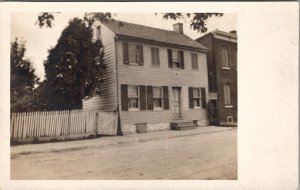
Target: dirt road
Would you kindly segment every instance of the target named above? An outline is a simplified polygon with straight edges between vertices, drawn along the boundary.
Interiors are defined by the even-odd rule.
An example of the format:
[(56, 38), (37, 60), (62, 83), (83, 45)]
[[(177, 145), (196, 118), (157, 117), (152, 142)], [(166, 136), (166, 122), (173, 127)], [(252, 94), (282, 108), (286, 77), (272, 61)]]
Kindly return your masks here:
[[(233, 129), (223, 131), (201, 134), (141, 142), (135, 142), (114, 144), (103, 146), (93, 146), (82, 149), (73, 149), (57, 151), (22, 154), (16, 154), (11, 157), (11, 179), (137, 179), (176, 179), (180, 180), (193, 179), (237, 179), (237, 129)], [(80, 144), (80, 141), (75, 142)]]

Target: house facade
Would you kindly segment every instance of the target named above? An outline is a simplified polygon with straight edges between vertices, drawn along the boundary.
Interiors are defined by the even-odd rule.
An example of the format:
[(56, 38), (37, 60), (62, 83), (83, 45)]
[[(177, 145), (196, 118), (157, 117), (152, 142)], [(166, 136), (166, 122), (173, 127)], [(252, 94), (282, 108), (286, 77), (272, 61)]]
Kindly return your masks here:
[(179, 23), (174, 25), (174, 31), (164, 30), (125, 22), (115, 21), (110, 21), (106, 23), (95, 22), (93, 26), (94, 32), (94, 38), (101, 38), (104, 48), (104, 60), (106, 65), (106, 69), (101, 88), (101, 95), (89, 99), (83, 100), (83, 109), (97, 109), (102, 111), (115, 112), (119, 115), (120, 126), (123, 133), (135, 132), (138, 124), (146, 124), (148, 131), (163, 130), (170, 129), (172, 122), (184, 121), (200, 126), (208, 124), (207, 112), (208, 94), (207, 60), (207, 48), (183, 34), (183, 26)]
[(207, 62), (208, 66), (209, 90), (209, 110), (208, 114), (209, 118), (211, 124), (216, 125), (233, 125), (237, 124), (238, 120), (237, 109), (238, 105), (237, 98), (237, 36), (236, 31), (231, 31), (229, 33), (217, 30), (200, 37), (196, 41), (204, 45), (209, 49)]

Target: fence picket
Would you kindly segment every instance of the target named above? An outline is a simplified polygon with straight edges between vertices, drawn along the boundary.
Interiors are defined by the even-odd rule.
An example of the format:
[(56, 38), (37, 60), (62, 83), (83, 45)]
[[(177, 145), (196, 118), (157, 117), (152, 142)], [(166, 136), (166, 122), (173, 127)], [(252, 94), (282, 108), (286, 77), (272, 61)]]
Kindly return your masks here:
[(103, 135), (116, 135), (117, 127), (117, 122), (118, 116), (114, 113), (101, 112), (94, 110), (62, 110), (58, 111), (48, 111), (34, 112), (12, 113), (11, 114), (10, 132), (12, 140), (16, 138), (24, 138), (47, 137), (45, 136), (53, 137), (80, 134), (95, 133)]

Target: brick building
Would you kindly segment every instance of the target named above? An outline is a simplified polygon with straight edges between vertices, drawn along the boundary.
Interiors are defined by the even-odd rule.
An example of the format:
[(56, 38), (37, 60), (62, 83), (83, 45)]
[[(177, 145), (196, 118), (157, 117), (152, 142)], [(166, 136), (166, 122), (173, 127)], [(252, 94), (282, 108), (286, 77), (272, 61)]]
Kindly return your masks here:
[(217, 30), (205, 35), (195, 40), (204, 45), (209, 49), (207, 61), (208, 67), (209, 89), (209, 119), (211, 124), (218, 125), (218, 124), (225, 125), (230, 125), (237, 124), (238, 119), (237, 110), (238, 105), (237, 102), (237, 36), (236, 31), (232, 31), (229, 33)]
[(149, 131), (162, 130), (170, 129), (171, 125), (192, 126), (208, 125), (207, 111), (208, 95), (207, 54), (208, 49), (190, 38), (183, 33), (183, 26), (180, 22), (174, 25), (174, 31), (164, 30), (156, 28), (124, 22), (116, 21), (110, 21), (106, 23), (95, 22), (93, 26), (94, 30), (94, 38), (101, 38), (103, 43), (105, 56), (104, 58), (107, 68), (103, 77), (104, 81), (102, 85), (102, 94), (98, 96), (83, 101), (83, 109), (96, 109), (104, 111), (115, 111), (119, 116), (121, 129), (123, 133), (136, 132), (136, 126), (142, 123), (146, 125)]

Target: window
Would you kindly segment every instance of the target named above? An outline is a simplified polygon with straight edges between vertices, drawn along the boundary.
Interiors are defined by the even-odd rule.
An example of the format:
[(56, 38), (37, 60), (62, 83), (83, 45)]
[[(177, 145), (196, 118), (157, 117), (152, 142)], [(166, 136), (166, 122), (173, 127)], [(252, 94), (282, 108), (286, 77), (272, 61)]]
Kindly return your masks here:
[(180, 62), (179, 51), (173, 51), (172, 54), (172, 58), (173, 68), (182, 68), (180, 66)]
[(141, 54), (143, 53), (141, 47), (141, 45), (140, 45), (129, 43), (128, 46), (128, 51), (129, 63), (132, 64), (137, 64), (141, 62), (141, 56), (142, 56)]
[(96, 31), (96, 37), (97, 39), (101, 39), (101, 26), (99, 26), (101, 25), (97, 26)]
[(151, 55), (152, 65), (155, 66), (159, 66), (160, 65), (159, 52), (159, 48), (151, 47)]
[(225, 107), (232, 107), (231, 102), (231, 86), (229, 84), (225, 84), (227, 85), (224, 85), (224, 99)]
[(229, 58), (228, 49), (225, 47), (223, 47), (221, 51), (222, 55), (222, 64), (223, 68), (227, 68), (228, 70), (229, 66)]
[(143, 62), (143, 46), (139, 44), (132, 43), (125, 41), (122, 42), (123, 48), (123, 63), (127, 65), (144, 65)]
[(157, 109), (155, 108), (161, 109), (163, 104), (163, 100), (162, 89), (161, 87), (153, 87), (153, 99), (154, 109)]
[(183, 51), (168, 49), (168, 56), (169, 68), (184, 69), (184, 55)]
[(198, 88), (193, 88), (193, 100), (194, 108), (200, 107), (200, 97), (201, 99), (200, 93), (200, 89)]
[(139, 90), (138, 86), (128, 86), (128, 106), (129, 110), (138, 110), (139, 108)]
[(191, 55), (192, 63), (192, 69), (194, 70), (198, 70), (198, 55), (196, 53), (192, 53)]

